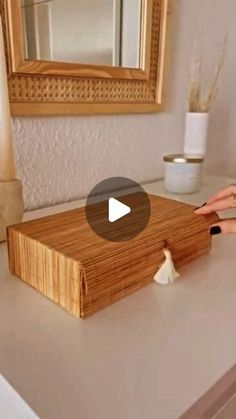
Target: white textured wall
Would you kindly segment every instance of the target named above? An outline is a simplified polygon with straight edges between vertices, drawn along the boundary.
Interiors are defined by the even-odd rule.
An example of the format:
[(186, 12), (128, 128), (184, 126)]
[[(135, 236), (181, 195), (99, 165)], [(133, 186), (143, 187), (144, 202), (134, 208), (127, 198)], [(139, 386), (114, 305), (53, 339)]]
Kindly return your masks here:
[(151, 115), (106, 116), (50, 118), (14, 118), (14, 128), (18, 175), (23, 180), (26, 208), (36, 208), (85, 196), (94, 185), (103, 178), (116, 175), (132, 177), (136, 182), (154, 180), (163, 175), (162, 156), (168, 152), (177, 152), (182, 150), (187, 91), (193, 39), (197, 23), (202, 25), (205, 48), (206, 66), (208, 70), (214, 61), (222, 37), (227, 29), (229, 34), (228, 58), (222, 80), (220, 93), (212, 113), (210, 132), (207, 170), (213, 173), (223, 174), (236, 177), (236, 144), (235, 140), (236, 126), (235, 110), (236, 96), (236, 56), (234, 47), (236, 40), (236, 0), (174, 0), (171, 55), (172, 59), (168, 74), (168, 100), (166, 113)]
[[(201, 37), (203, 45), (203, 75), (205, 80), (211, 81), (212, 77), (222, 44), (222, 40), (225, 35), (228, 35), (228, 41), (226, 62), (222, 75), (219, 94), (211, 113), (211, 119), (209, 135), (209, 143), (207, 159), (207, 171), (213, 174), (219, 175), (223, 175), (236, 178), (236, 66), (236, 54), (235, 50), (236, 36), (236, 0), (173, 0), (178, 8), (178, 28), (177, 41), (179, 45), (179, 64), (182, 70), (180, 83), (185, 80), (184, 84), (188, 82), (188, 72), (192, 55), (193, 38), (196, 34), (196, 30), (201, 33)], [(184, 100), (183, 95), (180, 95), (180, 102)]]

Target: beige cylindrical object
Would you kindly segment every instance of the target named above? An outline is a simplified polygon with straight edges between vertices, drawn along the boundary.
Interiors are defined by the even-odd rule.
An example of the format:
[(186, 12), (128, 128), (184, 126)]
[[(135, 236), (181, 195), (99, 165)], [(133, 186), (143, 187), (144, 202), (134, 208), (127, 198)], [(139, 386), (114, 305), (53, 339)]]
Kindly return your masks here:
[(7, 233), (6, 230), (8, 226), (20, 223), (22, 221), (24, 212), (23, 196), (22, 185), (19, 180), (12, 180), (14, 181), (4, 182), (0, 181), (0, 243), (6, 240)]
[(13, 145), (13, 140), (10, 110), (7, 79), (6, 65), (3, 35), (1, 17), (0, 19), (0, 181), (10, 181), (16, 179), (15, 165)]
[(203, 165), (204, 158), (200, 157), (192, 157), (180, 154), (175, 155), (168, 155), (164, 156), (165, 166), (165, 189), (169, 192), (177, 194), (186, 194), (195, 193), (199, 191), (202, 183)]
[(200, 113), (188, 112), (186, 115), (185, 139), (184, 144), (184, 154), (189, 155), (193, 155), (203, 157), (205, 157), (207, 148), (208, 131), (209, 119), (209, 113)]

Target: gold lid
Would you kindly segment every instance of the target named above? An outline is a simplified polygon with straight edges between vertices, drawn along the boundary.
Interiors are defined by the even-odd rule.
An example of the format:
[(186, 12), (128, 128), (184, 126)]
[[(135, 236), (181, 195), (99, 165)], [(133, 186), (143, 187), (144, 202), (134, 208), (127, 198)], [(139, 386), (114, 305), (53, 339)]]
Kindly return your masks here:
[(178, 163), (201, 163), (204, 161), (204, 157), (186, 155), (182, 154), (174, 154), (172, 155), (167, 155), (163, 158), (165, 162)]

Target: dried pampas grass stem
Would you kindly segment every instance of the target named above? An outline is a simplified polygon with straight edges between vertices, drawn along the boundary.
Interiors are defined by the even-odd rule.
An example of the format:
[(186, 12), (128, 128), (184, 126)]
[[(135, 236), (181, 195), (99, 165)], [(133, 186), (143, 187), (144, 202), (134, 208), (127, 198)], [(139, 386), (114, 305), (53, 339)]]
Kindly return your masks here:
[(226, 56), (227, 37), (225, 37), (220, 55), (219, 60), (216, 66), (215, 73), (207, 95), (204, 96), (202, 92), (202, 82), (201, 78), (202, 62), (202, 54), (198, 51), (196, 54), (196, 43), (195, 46), (195, 58), (193, 64), (191, 76), (191, 80), (189, 102), (189, 112), (200, 113), (205, 113), (209, 112), (214, 102), (216, 97), (219, 90), (219, 82), (221, 74), (224, 64)]

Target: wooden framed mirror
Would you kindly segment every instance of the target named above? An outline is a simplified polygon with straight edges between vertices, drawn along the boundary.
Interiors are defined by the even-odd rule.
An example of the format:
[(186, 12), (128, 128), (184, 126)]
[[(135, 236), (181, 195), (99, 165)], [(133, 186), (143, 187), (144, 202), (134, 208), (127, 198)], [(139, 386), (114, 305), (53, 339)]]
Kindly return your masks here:
[(0, 11), (2, 16), (5, 35), (7, 62), (9, 77), (9, 90), (12, 115), (43, 115), (156, 112), (162, 109), (162, 99), (167, 12), (167, 0), (0, 0)]

